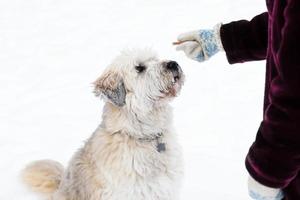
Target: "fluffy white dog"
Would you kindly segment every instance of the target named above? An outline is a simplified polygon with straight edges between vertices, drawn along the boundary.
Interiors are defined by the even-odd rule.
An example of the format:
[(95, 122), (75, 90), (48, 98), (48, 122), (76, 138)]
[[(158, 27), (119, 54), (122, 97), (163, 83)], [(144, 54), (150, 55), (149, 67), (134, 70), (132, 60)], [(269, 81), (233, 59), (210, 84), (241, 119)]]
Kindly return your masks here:
[(33, 162), (24, 169), (23, 174), (24, 181), (36, 191), (46, 193), (51, 200), (173, 200), (179, 198), (179, 188), (182, 175), (182, 159), (180, 147), (177, 143), (175, 134), (172, 128), (172, 112), (169, 103), (179, 92), (184, 80), (182, 70), (175, 61), (159, 60), (151, 50), (132, 50), (121, 53), (95, 82), (95, 94), (103, 97), (106, 103), (104, 109), (102, 122), (91, 137), (79, 151), (72, 158), (67, 169), (64, 170), (60, 163), (49, 160), (45, 160)]

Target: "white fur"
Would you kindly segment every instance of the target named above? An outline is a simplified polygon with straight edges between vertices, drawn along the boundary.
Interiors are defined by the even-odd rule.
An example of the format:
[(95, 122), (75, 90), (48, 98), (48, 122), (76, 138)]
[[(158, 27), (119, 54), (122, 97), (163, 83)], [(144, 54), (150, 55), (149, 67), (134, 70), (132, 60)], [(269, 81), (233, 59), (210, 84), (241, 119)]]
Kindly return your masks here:
[[(176, 140), (176, 136), (172, 127), (172, 109), (168, 104), (178, 93), (183, 83), (183, 75), (180, 69), (180, 79), (175, 83), (172, 73), (164, 67), (167, 62), (159, 60), (154, 53), (149, 50), (132, 50), (124, 52), (113, 61), (100, 78), (95, 81), (95, 94), (103, 96), (106, 102), (104, 109), (102, 122), (88, 141), (72, 158), (67, 169), (63, 172), (63, 176), (59, 184), (55, 187), (55, 192), (50, 194), (50, 199), (55, 200), (174, 200), (179, 198), (179, 188), (182, 175), (182, 161), (181, 150)], [(106, 91), (115, 91), (122, 81), (126, 90), (126, 105), (118, 106), (104, 95)], [(164, 133), (160, 141), (166, 144), (166, 151), (157, 152), (157, 140), (153, 139), (158, 133)], [(147, 69), (142, 73), (137, 73), (135, 66), (144, 64)], [(25, 170), (23, 174), (33, 173)]]

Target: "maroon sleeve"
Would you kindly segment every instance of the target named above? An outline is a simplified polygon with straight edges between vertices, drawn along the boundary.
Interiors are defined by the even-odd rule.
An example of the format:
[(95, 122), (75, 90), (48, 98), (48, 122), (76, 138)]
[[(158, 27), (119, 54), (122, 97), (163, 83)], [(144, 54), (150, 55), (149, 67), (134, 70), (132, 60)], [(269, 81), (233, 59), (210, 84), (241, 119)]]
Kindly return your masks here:
[[(269, 63), (272, 68), (272, 78), (270, 81), (270, 87), (268, 96), (269, 104), (266, 108), (264, 115), (264, 120), (259, 131), (255, 142), (250, 149), (249, 153), (246, 160), (246, 166), (251, 175), (258, 181), (268, 186), (282, 188), (288, 186), (293, 179), (299, 174), (300, 164), (300, 25), (300, 0), (287, 0), (280, 19), (284, 19), (273, 25), (274, 29), (274, 35), (281, 39), (276, 43), (276, 37), (273, 38), (274, 42), (271, 42), (272, 54), (272, 58), (268, 59)], [(281, 27), (280, 30), (276, 30), (276, 27)]]
[(222, 25), (220, 30), (221, 38), (222, 43), (227, 56), (227, 58), (230, 64), (239, 63), (248, 61), (261, 60), (265, 59), (266, 57), (268, 38), (268, 12), (259, 15), (255, 17), (250, 21), (244, 20), (237, 21)]

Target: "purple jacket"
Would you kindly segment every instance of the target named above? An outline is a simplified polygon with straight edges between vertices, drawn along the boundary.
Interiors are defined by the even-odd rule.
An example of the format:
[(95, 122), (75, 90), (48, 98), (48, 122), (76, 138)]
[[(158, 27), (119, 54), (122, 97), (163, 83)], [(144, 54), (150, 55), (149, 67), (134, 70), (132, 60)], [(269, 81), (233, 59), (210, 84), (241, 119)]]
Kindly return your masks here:
[(246, 166), (251, 176), (264, 185), (277, 188), (283, 188), (286, 197), (285, 200), (300, 200), (300, 175), (299, 171), (300, 167), (300, 0), (267, 0), (268, 12), (259, 15), (255, 17), (250, 21), (243, 20), (224, 24), (221, 28), (221, 38), (229, 63), (235, 63), (265, 59), (267, 60), (266, 73), (266, 79), (263, 120), (258, 131), (256, 139), (250, 149), (246, 159)]

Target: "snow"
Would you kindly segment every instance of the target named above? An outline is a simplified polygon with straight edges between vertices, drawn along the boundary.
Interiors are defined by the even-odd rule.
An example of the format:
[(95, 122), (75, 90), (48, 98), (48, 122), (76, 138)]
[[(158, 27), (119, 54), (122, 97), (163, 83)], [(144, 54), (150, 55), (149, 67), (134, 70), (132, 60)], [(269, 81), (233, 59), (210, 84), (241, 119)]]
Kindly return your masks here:
[(250, 199), (247, 193), (247, 172), (244, 166), (244, 159), (249, 147), (254, 140), (262, 115), (262, 104), (264, 84), (264, 62), (255, 62), (232, 65), (228, 64), (224, 53), (220, 53), (206, 63), (198, 63), (188, 59), (180, 52), (176, 52), (171, 44), (179, 33), (196, 29), (213, 27), (216, 23), (242, 19), (249, 19), (266, 10), (264, 0), (187, 0), (183, 1), (165, 0), (153, 0), (149, 1), (129, 0), (125, 1), (117, 0), (47, 0), (43, 1), (29, 0), (2, 0), (0, 4), (0, 173), (0, 200), (35, 200), (43, 198), (28, 190), (19, 180), (19, 172), (28, 162), (38, 159), (50, 158), (66, 164), (72, 155), (91, 134), (100, 122), (103, 102), (93, 96), (91, 83), (121, 50), (128, 47), (151, 47), (157, 51), (161, 57), (176, 60), (184, 69), (186, 76), (186, 83), (180, 96), (172, 103), (174, 108), (174, 121), (185, 155), (185, 177), (181, 199), (244, 200)]

